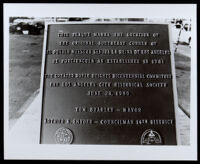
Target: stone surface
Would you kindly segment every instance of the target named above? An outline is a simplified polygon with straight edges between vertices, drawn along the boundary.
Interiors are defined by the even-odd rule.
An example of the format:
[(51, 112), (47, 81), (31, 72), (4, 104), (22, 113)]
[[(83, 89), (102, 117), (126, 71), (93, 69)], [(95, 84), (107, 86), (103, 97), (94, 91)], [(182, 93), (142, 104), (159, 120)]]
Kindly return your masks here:
[[(145, 76), (148, 74), (162, 74), (176, 76), (172, 71), (170, 50), (171, 51), (169, 35), (169, 28), (168, 24), (147, 24), (143, 23), (117, 24), (49, 24), (47, 28), (46, 47), (44, 75), (45, 74), (43, 90), (43, 99), (41, 137), (41, 143), (46, 144), (52, 144), (56, 143), (55, 136), (58, 128), (65, 127), (72, 131), (74, 135), (74, 139), (72, 144), (126, 144), (130, 145), (153, 144), (176, 145), (176, 140), (174, 107), (173, 82), (171, 77), (161, 78), (149, 78)], [(55, 78), (48, 75), (59, 73), (76, 74), (87, 74), (91, 75), (100, 74), (120, 74), (124, 75), (129, 74), (140, 74), (144, 75), (143, 77), (125, 78), (110, 77), (94, 78), (87, 77), (83, 78), (74, 77), (70, 78)], [(143, 86), (122, 87), (122, 86), (117, 87), (113, 85), (116, 83), (132, 83), (134, 82), (140, 82)], [(91, 107), (113, 108), (113, 112), (89, 112)], [(125, 112), (121, 109), (128, 107), (138, 107), (142, 110), (139, 112)], [(85, 86), (73, 87), (77, 83), (86, 83), (91, 81), (95, 86)], [(97, 50), (106, 51), (106, 53), (85, 53), (80, 51), (85, 49), (90, 51)], [(62, 134), (67, 135), (59, 135), (61, 141), (68, 138), (68, 134), (65, 130)], [(78, 112), (74, 109), (78, 107), (81, 108), (86, 108), (87, 112)], [(55, 50), (62, 50), (65, 54), (51, 54)], [(103, 82), (109, 82), (113, 86), (98, 86)], [(71, 87), (62, 86), (63, 82), (71, 83)], [(167, 86), (153, 86), (153, 84), (158, 84), (163, 82)], [(92, 60), (92, 62), (78, 62), (75, 60)], [(157, 53), (157, 50), (165, 50), (165, 53)], [(99, 94), (88, 94), (88, 92), (97, 92), (98, 90)], [(118, 94), (119, 91), (129, 93), (127, 94)], [(128, 54), (120, 50), (130, 50)], [(85, 41), (93, 43), (86, 46)], [(109, 54), (107, 50), (117, 52)], [(126, 61), (124, 62), (114, 62), (113, 59), (119, 61)], [(136, 43), (141, 45), (133, 45), (129, 43)], [(155, 122), (159, 120), (166, 123)], [(148, 134), (148, 129), (152, 129), (149, 133)], [(76, 42), (83, 43), (77, 45)], [(131, 60), (138, 61), (132, 63)], [(63, 40), (68, 41), (64, 44)], [(54, 121), (61, 121), (60, 123)], [(142, 43), (147, 42), (147, 44)]]

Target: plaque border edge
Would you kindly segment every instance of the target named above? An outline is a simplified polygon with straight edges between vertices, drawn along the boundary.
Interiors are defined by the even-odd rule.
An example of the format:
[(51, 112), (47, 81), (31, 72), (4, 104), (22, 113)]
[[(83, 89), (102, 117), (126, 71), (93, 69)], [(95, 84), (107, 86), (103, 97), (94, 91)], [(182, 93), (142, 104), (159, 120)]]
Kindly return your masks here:
[(177, 145), (181, 145), (180, 130), (180, 128), (178, 122), (178, 98), (177, 91), (176, 78), (175, 65), (175, 61), (173, 48), (172, 41), (172, 25), (168, 23), (168, 26), (169, 40), (170, 43), (169, 44), (171, 53), (170, 58), (171, 64), (172, 80), (173, 95), (174, 103), (174, 107), (175, 119), (176, 131), (176, 135)]
[(47, 37), (49, 24), (45, 22), (44, 35), (43, 45), (42, 56), (41, 74), (40, 83), (40, 97), (39, 97), (41, 101), (40, 107), (41, 111), (40, 127), (40, 128), (39, 144), (42, 144), (42, 130), (43, 114), (43, 97), (44, 91), (43, 93), (44, 87), (43, 89), (44, 85), (44, 76), (46, 61), (46, 52), (45, 54), (46, 50), (47, 42)]
[(177, 92), (176, 79), (175, 64), (173, 48), (172, 41), (172, 37), (171, 24), (164, 22), (157, 22), (159, 23), (151, 22), (125, 22), (127, 21), (123, 22), (79, 22), (73, 21), (75, 22), (45, 22), (44, 38), (43, 43), (42, 60), (41, 71), (40, 90), (40, 95), (41, 105), (40, 103), (41, 114), (40, 129), (39, 144), (42, 144), (42, 131), (43, 113), (43, 102), (42, 104), (43, 97), (44, 91), (43, 93), (44, 87), (43, 89), (44, 83), (44, 76), (46, 60), (46, 55), (47, 37), (49, 25), (62, 24), (60, 25), (69, 24), (92, 24), (156, 24), (154, 25), (159, 24), (167, 25), (169, 38), (169, 48), (171, 53), (170, 57), (171, 65), (172, 81), (172, 85), (174, 106), (175, 122), (176, 136), (176, 145), (181, 145), (180, 134), (180, 128), (178, 122), (177, 123), (178, 117), (178, 101)]

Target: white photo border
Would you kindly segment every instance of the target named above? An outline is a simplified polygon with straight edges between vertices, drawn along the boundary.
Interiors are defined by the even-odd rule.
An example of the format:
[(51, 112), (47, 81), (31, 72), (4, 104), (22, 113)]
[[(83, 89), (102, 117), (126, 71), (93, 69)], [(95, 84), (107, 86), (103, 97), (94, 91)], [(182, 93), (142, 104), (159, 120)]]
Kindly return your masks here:
[[(4, 6), (4, 70), (4, 159), (42, 159), (75, 160), (156, 160), (193, 160), (197, 159), (197, 45), (196, 10), (196, 4), (58, 4), (19, 4), (5, 3)], [(8, 128), (9, 90), (9, 22), (9, 17), (13, 17), (16, 16), (41, 17), (68, 17), (111, 18), (133, 18), (131, 17), (140, 18), (181, 18), (192, 19), (192, 36), (191, 45), (192, 49), (191, 54), (191, 88), (190, 107), (191, 111), (190, 128), (190, 146), (164, 146), (160, 147), (156, 146), (140, 146), (130, 145), (126, 146), (116, 145), (112, 146), (108, 145), (104, 146), (100, 145), (49, 145), (34, 144), (18, 145), (9, 144), (8, 137)]]

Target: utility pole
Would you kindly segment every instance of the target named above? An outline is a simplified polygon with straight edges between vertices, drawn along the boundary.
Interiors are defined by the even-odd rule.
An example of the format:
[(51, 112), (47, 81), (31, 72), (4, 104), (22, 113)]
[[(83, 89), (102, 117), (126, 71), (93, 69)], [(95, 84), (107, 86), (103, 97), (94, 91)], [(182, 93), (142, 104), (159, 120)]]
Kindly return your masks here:
[(176, 44), (175, 53), (177, 50), (178, 46), (181, 34), (181, 33), (183, 29), (183, 21), (181, 19), (181, 25), (180, 23), (181, 27), (179, 32), (178, 39)]

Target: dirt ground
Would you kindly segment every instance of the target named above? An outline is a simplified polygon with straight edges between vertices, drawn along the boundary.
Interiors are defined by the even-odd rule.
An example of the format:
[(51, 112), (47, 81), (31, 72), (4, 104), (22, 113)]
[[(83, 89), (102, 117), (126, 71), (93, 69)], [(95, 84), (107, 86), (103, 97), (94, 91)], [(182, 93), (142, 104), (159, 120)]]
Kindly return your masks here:
[[(42, 53), (43, 35), (22, 35), (10, 34), (9, 70), (9, 119), (11, 120), (20, 117), (21, 113), (19, 110), (24, 103), (40, 86), (41, 61), (42, 57)], [(189, 114), (190, 110), (190, 56), (191, 50), (189, 46), (184, 45), (180, 45), (177, 50), (177, 53), (175, 53), (175, 61), (177, 82), (178, 98), (179, 103)]]
[[(191, 47), (190, 47), (187, 45), (178, 45), (177, 50), (175, 54), (175, 61), (176, 75), (178, 99), (178, 102), (180, 106), (185, 112), (188, 115), (190, 115), (190, 79), (191, 61), (190, 57), (191, 55)], [(175, 49), (175, 44), (174, 47)]]
[(18, 111), (20, 108), (33, 93), (35, 91), (40, 87), (40, 75), (41, 69), (42, 51), (43, 39), (43, 35), (24, 35), (10, 34), (9, 51), (9, 106), (9, 120), (19, 117), (19, 113)]
[(178, 102), (181, 107), (184, 110), (188, 113), (189, 116), (190, 112), (190, 58), (186, 56), (183, 56), (178, 50), (176, 54), (175, 52), (175, 62), (176, 74), (176, 78), (177, 84), (176, 82), (177, 88), (178, 98)]

